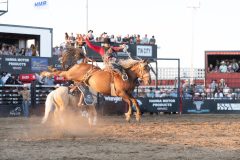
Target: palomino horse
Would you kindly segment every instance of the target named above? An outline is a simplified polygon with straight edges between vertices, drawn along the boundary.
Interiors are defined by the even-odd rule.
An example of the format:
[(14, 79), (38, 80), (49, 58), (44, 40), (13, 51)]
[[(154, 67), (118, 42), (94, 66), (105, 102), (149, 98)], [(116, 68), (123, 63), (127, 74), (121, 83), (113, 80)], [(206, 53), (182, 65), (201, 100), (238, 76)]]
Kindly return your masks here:
[[(74, 95), (69, 94), (69, 90), (68, 87), (61, 86), (59, 87), (48, 94), (45, 104), (45, 114), (42, 120), (42, 123), (45, 123), (47, 120), (51, 111), (52, 112), (54, 113), (54, 118), (56, 118), (56, 120), (63, 121), (62, 117), (65, 112), (68, 111), (79, 109), (78, 106), (79, 99), (80, 97), (80, 93), (77, 93)], [(96, 124), (97, 114), (94, 103), (93, 105), (88, 105), (86, 108), (88, 115), (88, 121), (90, 126)]]
[(60, 71), (53, 68), (50, 73), (45, 71), (41, 73), (41, 76), (62, 76), (68, 80), (72, 80), (76, 82), (83, 82), (87, 84), (91, 89), (104, 95), (109, 95), (122, 97), (124, 101), (128, 103), (128, 112), (124, 115), (126, 115), (126, 120), (130, 122), (130, 117), (132, 113), (132, 102), (136, 107), (136, 119), (138, 122), (141, 118), (141, 113), (140, 108), (136, 100), (132, 95), (132, 93), (137, 83), (136, 83), (138, 78), (142, 79), (142, 80), (146, 85), (150, 84), (151, 80), (150, 73), (150, 68), (148, 64), (148, 61), (144, 60), (136, 60), (130, 59), (122, 61), (120, 63), (125, 69), (128, 76), (128, 81), (123, 81), (120, 75), (116, 73), (111, 70), (102, 70), (98, 67), (91, 64), (82, 63), (80, 64), (76, 64), (71, 68), (67, 71)]

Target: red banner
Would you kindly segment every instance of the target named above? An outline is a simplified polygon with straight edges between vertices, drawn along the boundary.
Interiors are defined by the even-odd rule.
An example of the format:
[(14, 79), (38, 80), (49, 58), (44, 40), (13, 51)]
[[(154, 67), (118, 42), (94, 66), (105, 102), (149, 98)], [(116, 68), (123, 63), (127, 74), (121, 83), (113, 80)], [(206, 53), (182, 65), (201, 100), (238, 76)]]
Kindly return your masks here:
[(36, 80), (36, 76), (33, 74), (20, 74), (19, 77), (20, 81), (25, 82), (30, 82), (34, 80)]

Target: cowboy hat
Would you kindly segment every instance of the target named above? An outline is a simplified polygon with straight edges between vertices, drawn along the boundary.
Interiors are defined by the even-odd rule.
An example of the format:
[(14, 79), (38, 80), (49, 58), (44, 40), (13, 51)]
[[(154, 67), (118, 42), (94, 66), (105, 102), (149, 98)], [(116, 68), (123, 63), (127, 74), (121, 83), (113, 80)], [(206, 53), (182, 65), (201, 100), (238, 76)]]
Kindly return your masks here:
[(93, 30), (89, 30), (88, 33), (91, 33), (89, 32), (93, 33)]

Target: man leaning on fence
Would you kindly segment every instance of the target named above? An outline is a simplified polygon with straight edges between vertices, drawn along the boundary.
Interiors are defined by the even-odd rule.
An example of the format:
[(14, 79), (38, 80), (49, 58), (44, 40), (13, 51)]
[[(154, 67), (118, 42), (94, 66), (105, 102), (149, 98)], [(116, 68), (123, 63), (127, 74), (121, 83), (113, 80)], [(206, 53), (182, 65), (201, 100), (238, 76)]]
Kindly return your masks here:
[(29, 88), (30, 87), (26, 84), (23, 85), (23, 90), (22, 90), (17, 93), (21, 95), (23, 99), (22, 101), (22, 105), (23, 113), (24, 117), (29, 117), (29, 108), (31, 101), (31, 94)]

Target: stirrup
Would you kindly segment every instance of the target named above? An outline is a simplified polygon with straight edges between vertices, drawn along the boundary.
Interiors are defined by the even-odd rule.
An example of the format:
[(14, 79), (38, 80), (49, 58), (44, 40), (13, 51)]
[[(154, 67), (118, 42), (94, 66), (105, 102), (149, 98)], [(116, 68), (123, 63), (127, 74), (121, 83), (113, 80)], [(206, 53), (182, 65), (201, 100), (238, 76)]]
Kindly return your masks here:
[(122, 77), (123, 80), (126, 81), (128, 80), (128, 78), (127, 74), (123, 74)]

